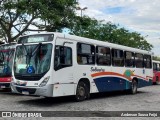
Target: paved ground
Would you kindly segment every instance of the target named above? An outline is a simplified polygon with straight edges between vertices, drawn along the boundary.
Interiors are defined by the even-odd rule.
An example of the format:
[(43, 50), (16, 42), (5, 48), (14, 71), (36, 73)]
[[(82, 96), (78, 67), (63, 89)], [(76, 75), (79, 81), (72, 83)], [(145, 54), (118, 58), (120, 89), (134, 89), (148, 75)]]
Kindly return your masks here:
[(126, 92), (116, 92), (110, 93), (96, 94), (92, 95), (90, 100), (88, 100), (81, 102), (74, 102), (73, 97), (63, 97), (50, 99), (46, 99), (42, 97), (26, 96), (22, 95), (14, 94), (1, 90), (0, 95), (0, 110), (3, 111), (10, 111), (8, 110), (17, 111), (160, 111), (160, 85), (152, 85), (154, 86), (150, 86), (138, 89), (138, 93), (135, 95), (126, 94)]

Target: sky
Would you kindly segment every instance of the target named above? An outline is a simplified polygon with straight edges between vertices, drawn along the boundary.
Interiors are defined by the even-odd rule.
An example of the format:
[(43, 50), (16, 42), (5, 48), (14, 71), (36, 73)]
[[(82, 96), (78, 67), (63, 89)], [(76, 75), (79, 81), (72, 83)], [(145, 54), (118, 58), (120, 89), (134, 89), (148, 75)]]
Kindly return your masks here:
[[(118, 24), (123, 27), (131, 31), (136, 31), (142, 34), (142, 36), (146, 37), (147, 38), (145, 39), (155, 47), (151, 50), (153, 51), (155, 56), (160, 56), (160, 9), (160, 0), (76, 0), (79, 2), (79, 6), (82, 8), (87, 7), (87, 9), (81, 13), (84, 15), (87, 15), (93, 18), (95, 18), (99, 20), (105, 20), (106, 22), (110, 21), (115, 24)], [(76, 11), (78, 12), (76, 13), (80, 15), (80, 11)]]

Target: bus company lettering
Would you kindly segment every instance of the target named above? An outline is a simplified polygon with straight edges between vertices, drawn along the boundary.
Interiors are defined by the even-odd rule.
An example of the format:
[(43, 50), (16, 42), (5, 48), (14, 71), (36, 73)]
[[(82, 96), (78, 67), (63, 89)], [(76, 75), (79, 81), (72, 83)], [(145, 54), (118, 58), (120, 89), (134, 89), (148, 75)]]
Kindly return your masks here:
[(105, 69), (101, 68), (93, 67), (91, 67), (91, 72), (105, 72)]

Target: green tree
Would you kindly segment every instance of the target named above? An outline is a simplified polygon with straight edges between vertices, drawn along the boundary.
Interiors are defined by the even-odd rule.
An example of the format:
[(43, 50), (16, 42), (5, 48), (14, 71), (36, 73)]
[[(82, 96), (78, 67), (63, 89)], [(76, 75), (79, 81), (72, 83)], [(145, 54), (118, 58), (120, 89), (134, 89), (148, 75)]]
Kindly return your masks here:
[[(33, 31), (59, 31), (63, 28), (65, 27), (69, 27), (71, 22), (70, 22), (72, 18), (75, 14), (74, 13), (74, 8), (76, 3), (75, 0), (17, 0), (15, 3), (11, 0), (6, 2), (1, 2), (0, 9), (0, 25), (5, 33), (8, 39), (7, 43), (8, 42), (11, 42), (18, 38), (21, 35), (25, 34), (26, 32)], [(18, 34), (11, 34), (13, 33), (17, 32), (16, 33)]]
[(156, 56), (153, 56), (153, 60), (160, 61), (160, 57)]
[(153, 46), (146, 41), (145, 37), (143, 37), (140, 33), (134, 32), (129, 32), (131, 31), (124, 29), (126, 28), (120, 28), (119, 25), (112, 24), (111, 22), (106, 23), (105, 21), (99, 21), (95, 19), (90, 18), (86, 16), (82, 17), (76, 17), (74, 21), (74, 27), (72, 27), (72, 33), (79, 36), (87, 37), (93, 39), (102, 40), (100, 41), (105, 41), (122, 45), (136, 48), (144, 50), (148, 50), (149, 51), (151, 50)]

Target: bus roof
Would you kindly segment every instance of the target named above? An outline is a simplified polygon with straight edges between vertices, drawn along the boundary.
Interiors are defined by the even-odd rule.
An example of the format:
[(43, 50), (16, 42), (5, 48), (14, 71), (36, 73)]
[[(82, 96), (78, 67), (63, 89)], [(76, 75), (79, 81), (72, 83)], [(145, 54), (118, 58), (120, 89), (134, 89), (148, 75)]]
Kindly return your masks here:
[[(31, 34), (29, 35), (35, 35), (40, 34), (38, 35), (43, 34), (54, 34), (55, 37), (64, 38), (65, 38), (79, 42), (80, 42), (96, 45), (103, 46), (107, 46), (112, 48), (119, 49), (127, 51), (135, 52), (140, 53), (152, 55), (153, 53), (149, 51), (139, 49), (125, 46), (116, 44), (114, 43), (110, 43), (106, 41), (106, 42), (93, 39), (82, 37), (81, 37), (74, 35), (67, 34), (63, 33), (51, 32), (45, 32), (47, 33), (43, 33)], [(26, 36), (30, 36), (28, 35), (23, 35)], [(22, 35), (21, 37), (23, 37)]]

